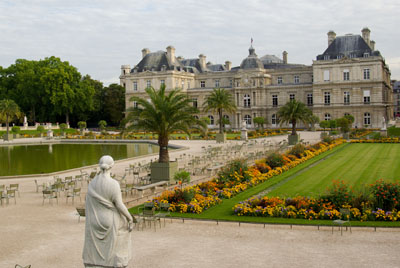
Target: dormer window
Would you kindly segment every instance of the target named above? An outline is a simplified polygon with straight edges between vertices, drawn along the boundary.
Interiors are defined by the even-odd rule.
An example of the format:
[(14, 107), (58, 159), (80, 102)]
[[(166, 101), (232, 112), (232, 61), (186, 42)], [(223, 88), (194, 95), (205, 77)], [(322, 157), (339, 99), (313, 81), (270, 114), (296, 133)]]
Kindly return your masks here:
[(342, 54), (338, 54), (337, 57), (337, 59), (342, 59), (343, 57), (343, 55)]
[(367, 52), (363, 54), (364, 58), (367, 58), (371, 55)]
[(329, 60), (330, 59), (330, 55), (324, 55), (324, 60)]
[(349, 58), (356, 58), (356, 54), (354, 53), (350, 53)]

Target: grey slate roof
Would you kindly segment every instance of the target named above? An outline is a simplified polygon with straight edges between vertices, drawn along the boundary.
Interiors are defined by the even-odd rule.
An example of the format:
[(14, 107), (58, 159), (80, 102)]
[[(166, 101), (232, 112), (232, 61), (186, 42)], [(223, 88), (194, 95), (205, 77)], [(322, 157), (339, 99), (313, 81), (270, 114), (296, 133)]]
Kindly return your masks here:
[(260, 59), (258, 58), (254, 48), (250, 46), (249, 51), (249, 56), (243, 60), (240, 66), (241, 69), (245, 69), (264, 68), (264, 66)]
[(324, 60), (326, 55), (331, 59), (336, 59), (340, 56), (345, 56), (351, 58), (355, 58), (364, 57), (364, 53), (368, 53), (372, 56), (378, 56), (380, 55), (379, 51), (372, 51), (370, 47), (360, 35), (347, 35), (341, 36), (336, 37), (323, 54), (317, 56), (317, 60)]
[(224, 65), (222, 64), (207, 64), (207, 68), (212, 71), (214, 72), (221, 71), (225, 71), (226, 69)]
[(265, 66), (265, 64), (274, 63), (283, 63), (283, 60), (282, 60), (276, 56), (274, 55), (269, 55), (267, 54), (260, 58), (260, 59)]
[(211, 71), (207, 68), (209, 66), (206, 66), (206, 68), (205, 69), (201, 67), (200, 63), (198, 58), (194, 58), (196, 59), (183, 59), (180, 61), (183, 66), (185, 66), (185, 68), (190, 67), (189, 69), (192, 69), (194, 73), (200, 73), (208, 71)]
[(150, 53), (145, 56), (132, 70), (132, 73), (135, 68), (138, 72), (148, 71), (146, 70), (155, 71), (161, 71), (164, 66), (165, 70), (182, 69), (183, 69), (183, 65), (175, 58), (175, 63), (170, 63), (167, 57), (166, 52), (162, 51), (158, 51), (156, 52)]
[(269, 64), (264, 64), (264, 68), (267, 69), (288, 69), (293, 68), (304, 67), (307, 65), (299, 64), (294, 64), (276, 63), (267, 63)]

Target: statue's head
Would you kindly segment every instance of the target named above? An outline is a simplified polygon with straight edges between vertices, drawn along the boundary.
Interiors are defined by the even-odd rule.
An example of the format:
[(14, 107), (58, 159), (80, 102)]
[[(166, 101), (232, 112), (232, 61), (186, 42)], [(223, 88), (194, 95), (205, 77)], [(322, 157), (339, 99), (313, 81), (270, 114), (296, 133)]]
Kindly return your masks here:
[(105, 155), (100, 158), (99, 164), (100, 168), (103, 172), (108, 170), (112, 168), (114, 164), (114, 161), (112, 157), (108, 155)]

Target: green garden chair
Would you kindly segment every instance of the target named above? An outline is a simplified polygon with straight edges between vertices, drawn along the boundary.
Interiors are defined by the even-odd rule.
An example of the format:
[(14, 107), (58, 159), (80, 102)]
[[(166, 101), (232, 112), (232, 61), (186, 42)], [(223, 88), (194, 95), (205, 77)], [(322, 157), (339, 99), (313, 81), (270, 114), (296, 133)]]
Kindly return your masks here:
[(19, 186), (19, 184), (9, 184), (11, 185), (7, 188), (10, 190), (15, 190), (13, 191), (18, 192), (18, 196), (20, 197)]
[(75, 197), (79, 197), (80, 198), (80, 202), (82, 202), (81, 199), (81, 188), (76, 188), (71, 191), (73, 192), (68, 192), (66, 196), (66, 202), (68, 205), (68, 198), (72, 198), (72, 204), (74, 204), (74, 199)]
[(166, 217), (170, 217), (172, 224), (172, 220), (171, 215), (169, 210), (170, 206), (170, 204), (168, 203), (161, 203), (160, 205), (159, 212), (155, 215), (161, 219), (162, 217), (164, 220), (164, 226), (165, 228), (165, 223)]
[(44, 201), (47, 199), (50, 201), (48, 202), (52, 204), (52, 199), (56, 199), (57, 201), (57, 205), (58, 203), (58, 196), (57, 192), (56, 192), (52, 190), (45, 190), (41, 191), (43, 192), (43, 201), (42, 205), (44, 205)]
[(343, 230), (343, 226), (345, 226), (347, 232), (347, 229), (348, 225), (350, 229), (350, 233), (352, 233), (351, 228), (350, 218), (351, 214), (349, 209), (340, 209), (341, 218), (336, 220), (333, 220), (332, 233), (333, 234), (334, 225), (338, 225), (342, 235)]

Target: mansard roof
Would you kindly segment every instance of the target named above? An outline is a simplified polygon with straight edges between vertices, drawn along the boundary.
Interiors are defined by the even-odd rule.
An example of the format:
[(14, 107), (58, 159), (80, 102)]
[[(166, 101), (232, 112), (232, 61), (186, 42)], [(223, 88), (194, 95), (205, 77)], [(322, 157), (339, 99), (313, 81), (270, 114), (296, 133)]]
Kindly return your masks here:
[(372, 51), (370, 47), (366, 42), (360, 35), (355, 35), (349, 34), (344, 36), (339, 36), (335, 38), (322, 55), (317, 55), (317, 60), (322, 60), (326, 59), (326, 56), (329, 56), (329, 59), (335, 59), (340, 58), (344, 56), (351, 58), (355, 58), (364, 57), (364, 53), (368, 53), (372, 56), (380, 56), (379, 51)]
[(180, 60), (180, 63), (186, 68), (190, 70), (192, 70), (193, 73), (201, 73), (209, 70), (207, 69), (203, 69), (201, 66), (198, 58), (193, 58), (195, 59), (184, 59)]
[(135, 66), (133, 70), (136, 69), (138, 73), (139, 72), (147, 71), (148, 70), (152, 71), (171, 70), (177, 69), (178, 67), (183, 69), (183, 65), (175, 58), (174, 64), (168, 60), (167, 53), (163, 51), (158, 51), (156, 52), (150, 53), (144, 56), (144, 58)]

